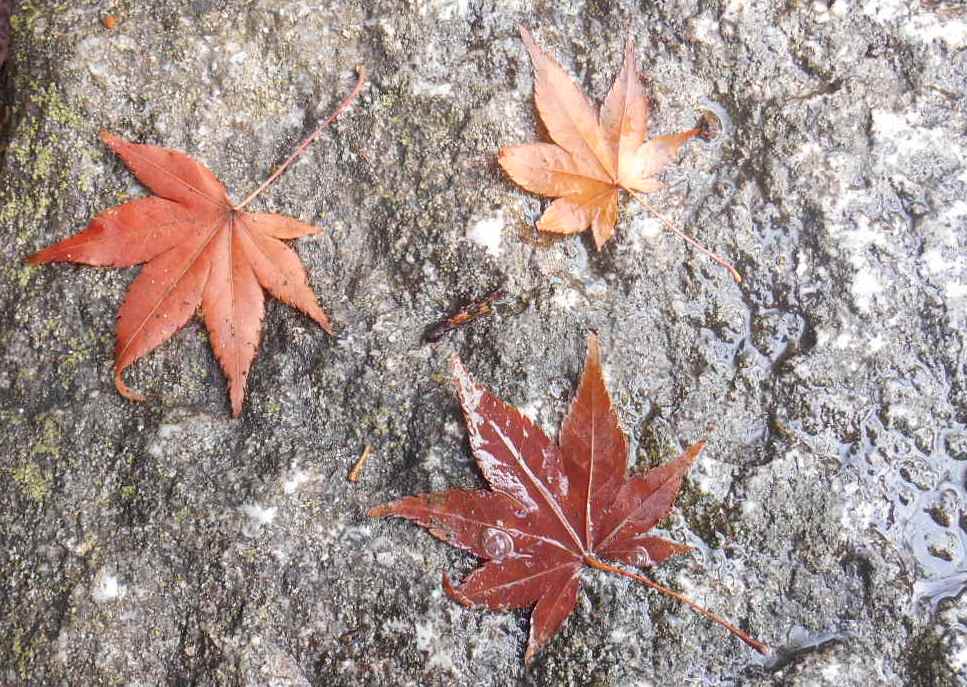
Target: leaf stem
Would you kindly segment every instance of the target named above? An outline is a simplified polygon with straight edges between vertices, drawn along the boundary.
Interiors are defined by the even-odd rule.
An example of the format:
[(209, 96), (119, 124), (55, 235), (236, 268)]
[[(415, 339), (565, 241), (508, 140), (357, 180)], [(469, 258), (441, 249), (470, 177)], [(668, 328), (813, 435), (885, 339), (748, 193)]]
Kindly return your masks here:
[(658, 591), (688, 606), (697, 613), (709, 620), (720, 625), (761, 654), (766, 655), (770, 654), (770, 648), (765, 644), (754, 639), (745, 632), (707, 609), (697, 604), (687, 597), (664, 586), (642, 575), (630, 572), (600, 560), (593, 556), (586, 556), (584, 560), (586, 564), (597, 569), (627, 577)]
[(737, 283), (742, 283), (742, 277), (732, 264), (727, 261), (716, 253), (710, 250), (696, 240), (675, 227), (673, 223), (664, 216), (638, 192), (630, 190), (632, 195), (670, 230), (695, 248), (709, 257), (730, 272), (731, 275)]
[(358, 74), (357, 82), (351, 93), (342, 100), (333, 113), (320, 124), (296, 149), (290, 157), (283, 162), (257, 189), (250, 194), (240, 203), (233, 208), (236, 210), (242, 210), (253, 201), (256, 197), (273, 183), (287, 170), (290, 165), (300, 158), (308, 147), (318, 139), (323, 131), (356, 100), (366, 80), (367, 74), (366, 67), (360, 64), (357, 68)]

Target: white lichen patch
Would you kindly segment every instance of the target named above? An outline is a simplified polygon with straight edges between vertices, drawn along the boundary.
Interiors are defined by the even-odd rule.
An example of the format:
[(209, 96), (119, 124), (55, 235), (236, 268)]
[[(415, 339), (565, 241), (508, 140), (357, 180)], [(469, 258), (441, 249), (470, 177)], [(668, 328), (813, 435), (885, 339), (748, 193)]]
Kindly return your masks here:
[(910, 5), (908, 0), (866, 0), (862, 4), (861, 8), (863, 14), (879, 22), (883, 23), (891, 21), (901, 16), (909, 14), (910, 10)]
[(729, 464), (713, 459), (702, 456), (691, 470), (689, 476), (690, 481), (702, 492), (711, 495), (720, 500), (726, 499), (731, 488), (734, 468)]
[(663, 230), (662, 222), (656, 217), (645, 214), (639, 214), (629, 223), (630, 227), (629, 235), (636, 250), (641, 250), (643, 243), (648, 243), (656, 241), (662, 234)]
[(265, 507), (256, 503), (241, 505), (238, 510), (247, 517), (247, 521), (242, 525), (242, 533), (248, 537), (254, 537), (262, 528), (272, 524), (278, 512), (278, 507)]
[(417, 4), (421, 15), (432, 14), (443, 20), (466, 18), (470, 5), (469, 0), (423, 0)]
[(503, 213), (499, 212), (493, 216), (481, 219), (475, 222), (467, 229), (466, 238), (472, 242), (484, 248), (488, 255), (499, 257), (502, 253), (502, 234), (505, 224)]
[(570, 311), (576, 310), (584, 304), (586, 299), (578, 290), (567, 287), (555, 289), (551, 299), (552, 304), (561, 310)]
[(881, 161), (894, 172), (903, 172), (902, 166), (915, 154), (945, 153), (950, 151), (950, 132), (940, 127), (929, 127), (921, 125), (920, 115), (914, 112), (895, 112), (887, 110), (875, 109), (871, 111), (872, 121), (872, 132), (878, 155)]
[(427, 655), (425, 669), (430, 670), (438, 668), (455, 673), (456, 669), (445, 640), (437, 630), (433, 621), (414, 622), (414, 638), (417, 649)]
[(941, 18), (933, 13), (921, 13), (911, 18), (902, 26), (902, 34), (909, 39), (924, 43), (930, 43), (936, 40), (942, 41), (950, 48), (956, 50), (967, 47), (967, 22), (959, 18)]
[(97, 603), (105, 603), (110, 602), (124, 598), (127, 593), (127, 586), (121, 583), (116, 576), (103, 569), (96, 575), (91, 592), (92, 599)]
[(312, 475), (295, 465), (290, 472), (288, 477), (284, 480), (282, 486), (284, 494), (289, 495), (293, 494), (305, 484), (313, 479)]
[(414, 79), (411, 83), (411, 91), (413, 95), (424, 97), (438, 97), (442, 98), (449, 97), (452, 93), (452, 88), (451, 84), (446, 82), (436, 83), (422, 79)]
[(702, 14), (693, 18), (688, 21), (688, 37), (693, 41), (705, 44), (718, 44), (722, 42), (720, 31), (720, 23), (708, 14)]
[(866, 311), (871, 309), (873, 298), (884, 290), (884, 286), (875, 273), (870, 267), (859, 271), (854, 276), (850, 290), (855, 303), (859, 309)]

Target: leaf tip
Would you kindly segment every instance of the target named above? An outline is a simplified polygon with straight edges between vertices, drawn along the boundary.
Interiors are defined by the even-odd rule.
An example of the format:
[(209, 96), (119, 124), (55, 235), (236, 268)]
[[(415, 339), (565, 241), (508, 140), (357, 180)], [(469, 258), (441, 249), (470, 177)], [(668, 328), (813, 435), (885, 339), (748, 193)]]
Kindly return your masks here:
[(586, 356), (589, 361), (593, 360), (596, 362), (600, 362), (600, 341), (597, 332), (593, 330), (589, 330), (586, 346), (587, 350)]
[(392, 513), (392, 503), (388, 503), (386, 504), (381, 504), (370, 508), (367, 512), (368, 517), (377, 519), (385, 517)]
[(47, 251), (45, 248), (32, 254), (26, 257), (24, 260), (28, 265), (35, 266), (48, 262), (44, 255)]
[(529, 668), (540, 649), (536, 647), (529, 641), (527, 648), (525, 652), (524, 659), (525, 666)]
[(537, 68), (539, 62), (543, 59), (544, 55), (541, 49), (536, 43), (527, 27), (523, 25), (519, 25), (518, 28), (520, 36), (526, 47), (534, 64), (535, 68)]
[(444, 572), (442, 575), (442, 585), (448, 596), (455, 601), (466, 607), (473, 607), (474, 604), (465, 595), (460, 592), (458, 588), (453, 585), (448, 575)]
[(105, 129), (99, 130), (99, 137), (103, 143), (114, 150), (117, 148), (118, 144), (122, 142), (122, 139)]
[(683, 472), (689, 469), (706, 447), (707, 441), (706, 439), (702, 439), (687, 447), (682, 453), (677, 460), (683, 462), (682, 469)]
[(457, 354), (453, 354), (449, 361), (451, 375), (458, 390), (461, 394), (465, 387), (472, 384), (472, 380), (468, 372)]
[(313, 316), (313, 320), (317, 322), (324, 331), (330, 336), (336, 336), (333, 324), (328, 315), (320, 309), (318, 316)]

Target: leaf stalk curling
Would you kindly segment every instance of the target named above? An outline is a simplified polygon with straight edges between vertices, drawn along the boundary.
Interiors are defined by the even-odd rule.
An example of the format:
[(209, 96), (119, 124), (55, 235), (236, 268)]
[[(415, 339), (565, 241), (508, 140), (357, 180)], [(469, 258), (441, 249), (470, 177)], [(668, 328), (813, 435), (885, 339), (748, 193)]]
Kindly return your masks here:
[(332, 114), (323, 121), (296, 149), (256, 190), (251, 193), (240, 203), (232, 208), (237, 211), (243, 209), (274, 182), (296, 161), (303, 155), (307, 148), (319, 138), (324, 130), (342, 114), (356, 100), (365, 84), (367, 76), (367, 71), (364, 65), (358, 65), (357, 70), (358, 76), (356, 84), (351, 92), (339, 104)]
[(689, 236), (679, 229), (669, 220), (656, 209), (641, 193), (628, 189), (632, 196), (637, 200), (657, 218), (663, 223), (665, 227), (695, 248), (709, 257), (727, 270), (737, 283), (742, 283), (743, 280), (741, 275), (734, 266), (719, 255), (706, 247), (695, 239)]
[(707, 619), (723, 627), (739, 639), (761, 654), (768, 656), (771, 652), (769, 646), (752, 638), (749, 634), (685, 596), (666, 587), (645, 576), (630, 572), (589, 555), (583, 559), (586, 564), (596, 569), (630, 578), (682, 603)]

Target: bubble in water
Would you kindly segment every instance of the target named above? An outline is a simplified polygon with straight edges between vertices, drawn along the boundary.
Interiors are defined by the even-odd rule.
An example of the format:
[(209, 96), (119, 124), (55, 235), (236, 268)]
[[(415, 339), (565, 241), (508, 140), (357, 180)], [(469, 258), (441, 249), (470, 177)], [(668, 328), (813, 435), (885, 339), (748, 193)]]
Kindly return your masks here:
[(481, 540), (482, 547), (484, 552), (489, 559), (500, 560), (513, 553), (514, 546), (511, 537), (505, 532), (501, 530), (491, 528), (484, 531)]

